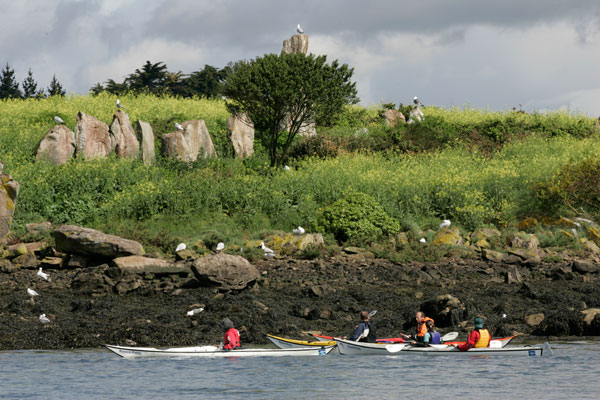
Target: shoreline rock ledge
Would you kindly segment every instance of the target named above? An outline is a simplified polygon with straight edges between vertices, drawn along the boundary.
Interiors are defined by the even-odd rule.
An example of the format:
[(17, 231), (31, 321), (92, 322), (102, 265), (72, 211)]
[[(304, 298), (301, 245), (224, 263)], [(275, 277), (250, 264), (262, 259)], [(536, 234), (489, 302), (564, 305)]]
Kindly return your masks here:
[(139, 256), (145, 253), (142, 245), (137, 241), (126, 239), (113, 235), (106, 234), (97, 230), (71, 225), (61, 225), (52, 232), (55, 239), (57, 251), (65, 253), (72, 253), (87, 256), (99, 256), (109, 258), (113, 258), (129, 256)]

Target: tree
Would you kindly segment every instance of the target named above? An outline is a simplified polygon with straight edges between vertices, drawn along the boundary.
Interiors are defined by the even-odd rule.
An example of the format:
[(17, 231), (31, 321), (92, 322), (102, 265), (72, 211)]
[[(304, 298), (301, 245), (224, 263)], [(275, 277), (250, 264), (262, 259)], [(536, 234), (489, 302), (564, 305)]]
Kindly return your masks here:
[(53, 77), (47, 90), (48, 92), (48, 96), (64, 96), (66, 92), (65, 91), (60, 83), (56, 77), (56, 75), (53, 75)]
[(234, 102), (228, 106), (233, 113), (246, 112), (254, 124), (258, 137), (269, 152), (272, 167), (279, 164), (286, 158), (291, 144), (302, 126), (312, 121), (322, 124), (331, 124), (337, 114), (343, 110), (344, 105), (358, 102), (356, 84), (350, 81), (354, 70), (345, 64), (340, 66), (337, 60), (328, 65), (325, 56), (299, 54), (269, 54), (247, 62), (240, 62), (235, 65), (231, 74), (227, 79), (224, 94)]
[(22, 94), (18, 83), (15, 78), (14, 74), (14, 70), (10, 68), (8, 62), (5, 67), (1, 72), (0, 77), (0, 99), (5, 98), (22, 98)]
[(167, 67), (163, 62), (151, 63), (150, 61), (146, 61), (141, 70), (137, 69), (124, 80), (130, 90), (137, 92), (146, 91), (156, 94), (161, 94), (165, 92), (165, 84), (167, 81)]
[(189, 92), (189, 91), (185, 83), (184, 75), (182, 71), (176, 72), (166, 72), (165, 86), (165, 90), (170, 94), (176, 96), (187, 97)]
[(127, 93), (129, 90), (128, 86), (126, 82), (120, 83), (113, 81), (115, 80), (109, 79), (105, 84), (104, 90), (105, 90), (110, 93), (118, 96)]
[(90, 88), (89, 92), (94, 96), (96, 96), (103, 92), (105, 90), (102, 84), (98, 82), (91, 88)]
[(44, 93), (43, 89), (38, 90), (38, 83), (34, 80), (33, 75), (31, 69), (28, 69), (28, 75), (22, 83), (23, 93), (23, 98), (27, 99), (30, 98), (39, 98), (43, 97)]
[(223, 83), (230, 70), (230, 67), (226, 67), (220, 70), (210, 65), (205, 65), (202, 70), (193, 72), (186, 80), (186, 85), (188, 88), (191, 95), (196, 95), (199, 97), (214, 98), (221, 94), (223, 87)]

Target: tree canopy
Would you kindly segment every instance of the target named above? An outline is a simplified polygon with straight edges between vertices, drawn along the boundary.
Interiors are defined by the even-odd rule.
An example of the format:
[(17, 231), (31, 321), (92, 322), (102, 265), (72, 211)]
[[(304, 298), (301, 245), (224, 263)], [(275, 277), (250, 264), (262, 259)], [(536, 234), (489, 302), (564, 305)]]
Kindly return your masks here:
[(284, 161), (294, 139), (302, 127), (311, 122), (322, 124), (330, 124), (345, 105), (358, 103), (356, 84), (350, 81), (354, 70), (345, 64), (339, 65), (337, 59), (330, 64), (326, 64), (326, 56), (298, 54), (269, 54), (252, 60), (236, 63), (225, 84), (224, 95), (233, 101), (229, 106), (233, 113), (245, 112), (253, 122), (259, 139), (268, 150), (272, 167)]
[(0, 98), (22, 98), (22, 94), (19, 88), (19, 83), (16, 81), (14, 69), (10, 68), (9, 64), (7, 63), (0, 73)]

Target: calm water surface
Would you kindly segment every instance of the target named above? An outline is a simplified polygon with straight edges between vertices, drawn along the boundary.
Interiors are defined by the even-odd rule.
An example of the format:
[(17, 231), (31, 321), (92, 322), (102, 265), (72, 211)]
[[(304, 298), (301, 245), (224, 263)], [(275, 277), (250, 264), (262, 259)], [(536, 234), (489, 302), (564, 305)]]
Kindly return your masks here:
[(198, 358), (125, 360), (103, 349), (83, 351), (22, 351), (0, 352), (0, 398), (13, 399), (275, 399), (348, 399), (352, 398), (393, 399), (409, 397), (424, 399), (467, 399), (481, 397), (488, 399), (596, 399), (600, 398), (600, 342), (553, 344), (554, 357), (500, 357), (476, 358), (379, 356), (351, 356), (331, 355), (319, 357), (306, 357), (207, 359)]

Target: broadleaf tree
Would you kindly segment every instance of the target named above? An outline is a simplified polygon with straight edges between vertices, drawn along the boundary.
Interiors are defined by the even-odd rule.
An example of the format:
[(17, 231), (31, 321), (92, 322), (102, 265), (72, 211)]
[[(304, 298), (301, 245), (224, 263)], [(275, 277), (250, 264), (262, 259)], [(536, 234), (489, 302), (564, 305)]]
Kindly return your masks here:
[(257, 136), (269, 153), (271, 166), (279, 165), (286, 159), (289, 149), (300, 129), (308, 123), (328, 124), (333, 122), (337, 114), (342, 111), (344, 105), (358, 103), (356, 84), (350, 80), (354, 71), (345, 64), (340, 65), (337, 60), (327, 64), (325, 55), (285, 54), (270, 54), (248, 61), (243, 61), (236, 63), (226, 81), (224, 95), (233, 102), (228, 103), (230, 111), (234, 113), (245, 112), (253, 122)]

